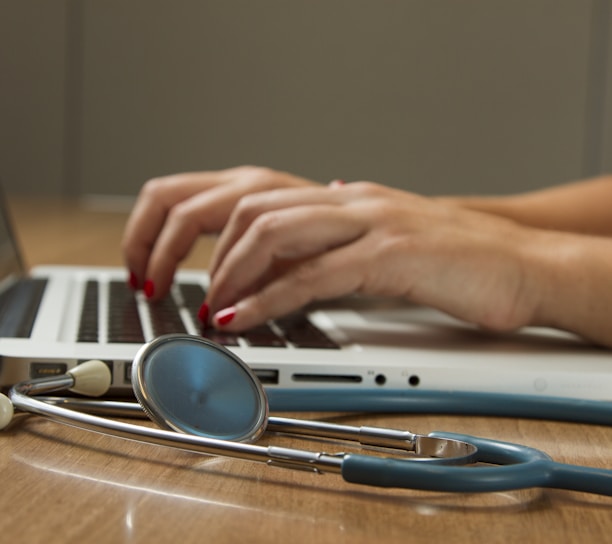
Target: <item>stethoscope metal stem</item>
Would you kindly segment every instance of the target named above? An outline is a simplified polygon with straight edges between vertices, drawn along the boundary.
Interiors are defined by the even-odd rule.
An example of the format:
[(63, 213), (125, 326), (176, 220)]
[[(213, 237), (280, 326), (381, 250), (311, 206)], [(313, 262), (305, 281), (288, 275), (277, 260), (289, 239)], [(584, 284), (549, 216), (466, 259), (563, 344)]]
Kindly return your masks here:
[[(267, 430), (271, 432), (350, 441), (356, 442), (362, 445), (412, 452), (428, 461), (432, 459), (440, 460), (445, 459), (447, 464), (468, 464), (474, 459), (477, 449), (465, 442), (456, 440), (442, 440), (429, 436), (420, 435), (407, 431), (365, 426), (351, 426), (332, 423), (277, 417), (269, 417)], [(134, 402), (102, 401), (82, 399), (44, 397), (40, 399), (47, 404), (59, 405), (80, 411), (114, 417), (146, 417), (140, 405)]]
[(381, 429), (362, 426), (358, 427), (315, 421), (297, 420), (288, 418), (270, 417), (268, 421), (268, 430), (281, 433), (285, 432), (289, 433), (343, 440), (354, 440), (363, 445), (369, 445), (414, 451), (417, 435), (411, 432), (387, 429)]
[[(12, 389), (9, 394), (15, 408), (43, 416), (63, 424), (129, 440), (170, 447), (216, 456), (223, 456), (269, 464), (275, 466), (295, 469), (297, 467), (315, 472), (341, 474), (343, 457), (321, 452), (311, 452), (271, 446), (267, 447), (202, 437), (131, 424), (64, 408), (29, 396), (23, 392), (24, 389), (32, 392), (31, 382), (26, 382)], [(41, 391), (50, 390), (45, 386), (35, 389)]]
[(419, 435), (408, 431), (364, 426), (351, 426), (315, 421), (308, 421), (274, 417), (270, 417), (268, 427), (271, 431), (322, 437), (335, 439), (356, 441), (362, 445), (373, 446), (379, 448), (389, 448), (413, 452), (418, 456), (429, 459), (433, 458), (453, 460), (452, 464), (469, 464), (477, 451), (472, 445), (462, 441), (448, 440), (442, 440), (427, 436)]

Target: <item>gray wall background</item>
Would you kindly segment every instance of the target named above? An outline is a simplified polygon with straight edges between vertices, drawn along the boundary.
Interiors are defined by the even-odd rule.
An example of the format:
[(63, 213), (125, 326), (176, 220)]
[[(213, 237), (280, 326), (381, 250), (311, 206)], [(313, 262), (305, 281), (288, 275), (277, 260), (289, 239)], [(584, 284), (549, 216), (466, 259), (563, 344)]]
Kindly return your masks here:
[(0, 0), (0, 177), (9, 191), (72, 195), (98, 194), (134, 195), (148, 178), (179, 171), (220, 168), (247, 163), (279, 167), (320, 181), (368, 179), (425, 193), (505, 193), (527, 190), (612, 170), (612, 52), (609, 36), (612, 19), (610, 0), (33, 0)]

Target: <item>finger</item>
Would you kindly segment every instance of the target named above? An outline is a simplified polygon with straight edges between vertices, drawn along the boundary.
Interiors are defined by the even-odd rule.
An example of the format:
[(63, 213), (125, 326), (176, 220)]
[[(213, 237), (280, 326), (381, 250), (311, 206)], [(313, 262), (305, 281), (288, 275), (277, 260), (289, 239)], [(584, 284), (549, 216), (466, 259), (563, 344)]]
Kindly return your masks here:
[(335, 191), (331, 191), (326, 187), (307, 187), (303, 188), (274, 190), (249, 195), (241, 199), (232, 213), (215, 246), (209, 269), (210, 275), (214, 276), (218, 268), (228, 252), (244, 234), (256, 218), (267, 212), (300, 206), (320, 204), (338, 204), (346, 200), (348, 196), (339, 194)]
[(215, 186), (220, 181), (215, 173), (188, 173), (152, 180), (143, 186), (138, 198), (126, 225), (122, 242), (122, 249), (125, 261), (128, 268), (134, 276), (138, 286), (142, 286), (149, 257), (158, 236), (164, 225), (168, 211), (178, 203), (200, 192)]
[(260, 290), (217, 312), (213, 317), (212, 322), (215, 327), (230, 331), (242, 331), (297, 310), (314, 301), (336, 298), (360, 291), (364, 278), (367, 265), (367, 243), (360, 239), (354, 243), (343, 246), (305, 261), (273, 280)]
[(213, 311), (230, 305), (254, 290), (261, 284), (262, 280), (279, 260), (298, 260), (310, 257), (351, 242), (364, 234), (366, 226), (358, 214), (351, 214), (342, 207), (326, 205), (296, 207), (268, 212), (258, 217), (247, 231), (230, 250), (212, 279), (207, 301)]
[[(158, 238), (164, 228), (168, 214), (177, 204), (202, 193), (202, 200), (198, 202), (202, 216), (200, 220), (200, 230), (207, 232), (219, 232), (226, 223), (233, 208), (240, 197), (249, 192), (265, 190), (277, 187), (291, 187), (315, 184), (314, 182), (298, 177), (264, 168), (246, 166), (217, 171), (190, 173), (161, 178), (147, 183), (141, 192), (127, 225), (122, 244), (125, 261), (134, 279), (135, 286), (142, 286), (147, 277), (147, 269)], [(172, 270), (177, 265), (175, 260), (169, 264), (167, 270)], [(166, 268), (158, 269), (158, 265), (154, 265), (153, 275)], [(160, 277), (159, 282), (167, 283)], [(167, 240), (172, 240), (172, 236), (168, 236)]]
[(177, 203), (168, 210), (162, 227), (158, 233), (148, 257), (145, 270), (146, 294), (149, 299), (156, 300), (166, 295), (172, 283), (174, 275), (180, 263), (189, 253), (199, 236), (203, 233), (210, 233), (217, 232), (226, 221), (231, 209), (242, 194), (241, 189), (234, 184), (228, 183), (215, 186), (206, 191), (199, 192), (186, 200)]

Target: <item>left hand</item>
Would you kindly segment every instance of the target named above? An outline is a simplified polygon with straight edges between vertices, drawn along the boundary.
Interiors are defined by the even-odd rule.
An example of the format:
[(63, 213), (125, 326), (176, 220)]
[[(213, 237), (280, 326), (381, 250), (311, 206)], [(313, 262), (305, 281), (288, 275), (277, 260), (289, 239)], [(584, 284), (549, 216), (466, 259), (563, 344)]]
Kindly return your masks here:
[(127, 223), (122, 243), (123, 255), (130, 274), (130, 282), (133, 288), (144, 288), (148, 297), (153, 300), (161, 298), (168, 293), (177, 268), (184, 257), (188, 254), (199, 235), (203, 233), (216, 233), (222, 230), (237, 202), (246, 195), (278, 188), (291, 187), (314, 186), (315, 182), (287, 173), (259, 167), (244, 166), (224, 170), (186, 173), (149, 180), (143, 187)]

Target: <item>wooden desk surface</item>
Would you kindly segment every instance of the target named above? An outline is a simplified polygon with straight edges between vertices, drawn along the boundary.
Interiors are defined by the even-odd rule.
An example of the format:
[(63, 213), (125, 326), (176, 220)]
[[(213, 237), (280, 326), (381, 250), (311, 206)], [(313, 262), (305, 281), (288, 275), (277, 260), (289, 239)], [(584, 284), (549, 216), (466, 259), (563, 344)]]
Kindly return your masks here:
[[(21, 415), (0, 437), (0, 469), (2, 476), (0, 534), (3, 542), (178, 542), (348, 542), (353, 543), (426, 541), (431, 542), (609, 542), (612, 538), (612, 499), (555, 490), (535, 490), (477, 495), (429, 493), (371, 488), (344, 483), (340, 477), (284, 470), (238, 460), (221, 459), (125, 441), (67, 427), (35, 416)], [(612, 427), (516, 419), (450, 416), (317, 414), (326, 419), (357, 424), (388, 426), (423, 433), (435, 430), (450, 430), (527, 444), (548, 451), (557, 461), (612, 467)], [(84, 209), (74, 203), (10, 199), (28, 264), (56, 263), (121, 264), (118, 246), (126, 213)], [(210, 241), (203, 240), (188, 265), (205, 266), (210, 250)], [(330, 444), (308, 444), (298, 440), (282, 439), (280, 444), (331, 449)], [(279, 443), (277, 438), (266, 438), (266, 442)], [(316, 414), (298, 414), (313, 419)]]

